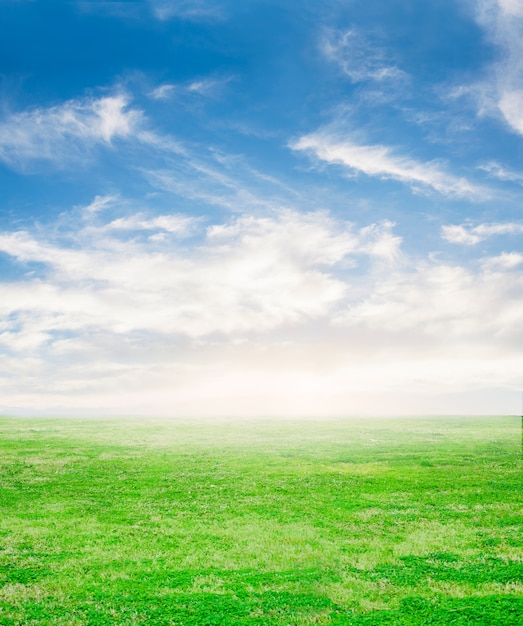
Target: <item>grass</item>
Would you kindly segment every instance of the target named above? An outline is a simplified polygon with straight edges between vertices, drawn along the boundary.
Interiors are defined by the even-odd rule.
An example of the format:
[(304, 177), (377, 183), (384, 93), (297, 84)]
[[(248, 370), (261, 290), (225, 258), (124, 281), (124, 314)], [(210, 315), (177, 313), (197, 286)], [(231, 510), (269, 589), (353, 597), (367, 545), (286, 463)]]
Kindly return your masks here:
[(521, 423), (518, 417), (437, 419), (296, 421), (231, 423), (135, 420), (0, 419), (0, 623), (4, 625), (304, 625), (519, 625), (523, 623), (523, 511), (521, 462)]

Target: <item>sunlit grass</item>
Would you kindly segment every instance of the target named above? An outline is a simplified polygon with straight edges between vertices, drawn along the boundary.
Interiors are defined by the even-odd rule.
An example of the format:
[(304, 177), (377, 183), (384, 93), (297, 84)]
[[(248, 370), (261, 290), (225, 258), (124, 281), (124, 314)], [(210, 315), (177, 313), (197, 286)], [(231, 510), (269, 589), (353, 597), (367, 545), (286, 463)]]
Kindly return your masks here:
[(523, 517), (520, 420), (508, 418), (480, 418), (256, 422), (0, 419), (0, 624), (333, 624), (490, 624), (523, 624)]

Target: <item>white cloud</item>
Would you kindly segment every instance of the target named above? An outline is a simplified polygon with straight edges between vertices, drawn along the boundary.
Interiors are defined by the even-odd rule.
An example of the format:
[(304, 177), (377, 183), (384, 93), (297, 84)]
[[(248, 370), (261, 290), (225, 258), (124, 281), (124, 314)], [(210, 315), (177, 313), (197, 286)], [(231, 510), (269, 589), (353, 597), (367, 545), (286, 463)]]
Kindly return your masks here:
[(161, 100), (167, 100), (171, 98), (174, 93), (176, 89), (176, 85), (170, 84), (162, 84), (154, 89), (149, 95), (154, 99)]
[(80, 208), (83, 213), (88, 215), (96, 213), (114, 205), (120, 198), (116, 195), (112, 195), (108, 195), (102, 196), (97, 195), (93, 201), (87, 205)]
[(505, 119), (512, 128), (518, 133), (523, 135), (523, 89), (512, 89), (500, 93), (499, 108)]
[(523, 184), (523, 173), (518, 172), (508, 169), (500, 164), (494, 161), (489, 162), (479, 166), (479, 170), (480, 169), (486, 172), (490, 175), (503, 181), (511, 181), (516, 183)]
[(130, 216), (116, 219), (105, 225), (101, 230), (159, 230), (174, 234), (183, 235), (189, 234), (199, 220), (190, 216), (182, 215), (161, 215), (147, 219), (141, 214), (135, 214)]
[(85, 158), (86, 151), (98, 145), (110, 146), (115, 139), (135, 137), (142, 119), (142, 112), (129, 108), (128, 98), (124, 95), (120, 94), (96, 99), (74, 100), (49, 108), (38, 108), (8, 115), (0, 124), (0, 159), (12, 166), (24, 166), (27, 162), (45, 160), (64, 165), (67, 161)]
[(506, 222), (504, 223), (490, 223), (480, 224), (476, 226), (466, 225), (446, 225), (442, 226), (442, 237), (449, 242), (453, 243), (469, 245), (474, 245), (494, 235), (516, 235), (523, 234), (523, 223)]
[(327, 58), (337, 63), (343, 72), (354, 82), (370, 81), (381, 82), (405, 82), (408, 78), (407, 74), (400, 69), (396, 65), (391, 63), (391, 52), (372, 44), (360, 33), (353, 29), (344, 32), (331, 30), (325, 33), (321, 46), (322, 51)]
[(488, 257), (482, 260), (482, 264), (485, 269), (490, 271), (501, 270), (501, 271), (514, 269), (523, 264), (523, 255), (515, 252), (511, 252), (509, 253), (503, 253), (497, 256), (492, 257)]
[(221, 79), (214, 79), (210, 78), (195, 80), (191, 82), (187, 85), (187, 89), (189, 92), (196, 93), (202, 96), (208, 96), (215, 92), (222, 87), (231, 81), (234, 77), (228, 77)]
[(384, 179), (396, 180), (408, 185), (415, 190), (424, 190), (431, 189), (445, 195), (478, 199), (485, 198), (486, 194), (485, 190), (463, 178), (458, 178), (445, 172), (437, 162), (421, 163), (410, 158), (395, 154), (390, 147), (375, 145), (360, 145), (331, 133), (323, 131), (319, 131), (302, 137), (289, 146), (295, 150), (301, 150), (311, 153), (319, 159), (328, 163), (341, 165), (353, 172), (361, 172), (369, 176), (374, 176)]
[(125, 93), (98, 98), (86, 98), (82, 100), (71, 100), (51, 108), (38, 108), (8, 115), (0, 123), (0, 160), (11, 166), (23, 169), (36, 162), (47, 161), (59, 167), (68, 167), (91, 157), (97, 147), (113, 148), (116, 140), (134, 141), (161, 152), (188, 156), (184, 147), (170, 136), (160, 134), (146, 127), (146, 118), (142, 111), (131, 107), (129, 98)]
[(492, 109), (500, 115), (511, 129), (518, 134), (523, 135), (523, 9), (520, 0), (483, 0), (476, 5), (478, 21), (485, 29), (492, 42), (499, 47), (500, 53), (498, 60), (493, 65), (489, 83), (483, 86), (483, 94), (481, 108), (487, 110)]
[(443, 238), (449, 242), (468, 245), (474, 245), (482, 240), (483, 238), (471, 231), (466, 227), (462, 225), (444, 225), (441, 230)]

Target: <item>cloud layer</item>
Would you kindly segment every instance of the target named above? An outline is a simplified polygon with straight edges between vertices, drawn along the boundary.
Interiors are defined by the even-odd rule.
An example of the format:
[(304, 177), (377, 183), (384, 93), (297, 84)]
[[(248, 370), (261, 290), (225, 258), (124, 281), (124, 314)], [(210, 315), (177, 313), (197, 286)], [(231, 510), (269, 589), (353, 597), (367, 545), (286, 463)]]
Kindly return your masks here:
[[(5, 354), (0, 373), (3, 407), (8, 411), (38, 400), (44, 412), (74, 405), (87, 411), (102, 405), (110, 412), (138, 412), (149, 410), (174, 414), (205, 414), (213, 404), (220, 414), (315, 414), (323, 408), (334, 415), (373, 409), (372, 397), (404, 398), (409, 388), (415, 398), (495, 385), (509, 389), (517, 383), (512, 367), (519, 357), (515, 348), (523, 339), (523, 276), (514, 270), (522, 260), (517, 255), (485, 259), (475, 270), (407, 257), (390, 221), (358, 228), (325, 212), (301, 213), (282, 209), (263, 216), (241, 215), (209, 225), (180, 213), (153, 217), (142, 212), (119, 219), (103, 220), (103, 207), (117, 200), (98, 198), (82, 212), (82, 221), (70, 232), (4, 231), (0, 236), (0, 251), (28, 273), (24, 278), (3, 283), (0, 307), (0, 343)], [(390, 412), (401, 410), (392, 402)]]
[[(390, 225), (386, 224), (355, 231), (350, 224), (339, 223), (323, 213), (301, 214), (285, 211), (270, 217), (241, 216), (229, 222), (208, 227), (199, 245), (190, 251), (175, 242), (197, 225), (198, 221), (188, 216), (170, 215), (147, 218), (140, 214), (113, 220), (101, 226), (87, 226), (73, 238), (82, 245), (73, 247), (38, 239), (24, 231), (0, 234), (0, 251), (12, 257), (17, 263), (44, 263), (46, 280), (36, 279), (28, 291), (20, 284), (5, 285), (10, 297), (0, 306), (3, 314), (13, 320), (26, 308), (31, 290), (34, 295), (30, 307), (41, 321), (44, 316), (55, 330), (53, 319), (70, 320), (61, 330), (95, 327), (112, 332), (142, 331), (198, 337), (214, 333), (235, 334), (266, 331), (285, 324), (298, 323), (326, 315), (333, 304), (344, 296), (346, 286), (328, 270), (342, 262), (350, 266), (355, 255), (391, 259), (400, 240), (390, 236)], [(132, 231), (130, 239), (117, 236)], [(146, 234), (146, 239), (137, 238), (137, 234)], [(40, 324), (37, 333), (46, 332)]]

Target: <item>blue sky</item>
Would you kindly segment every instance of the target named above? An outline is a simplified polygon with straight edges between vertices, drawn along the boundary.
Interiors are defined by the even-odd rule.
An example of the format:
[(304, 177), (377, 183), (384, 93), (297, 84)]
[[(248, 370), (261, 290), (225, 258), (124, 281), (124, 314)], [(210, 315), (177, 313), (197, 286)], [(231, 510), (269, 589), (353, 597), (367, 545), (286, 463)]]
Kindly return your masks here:
[(519, 413), (523, 370), (523, 4), (520, 0), (360, 1), (179, 0), (95, 1), (0, 0), (0, 411), (7, 413), (125, 414), (189, 416), (325, 416), (358, 414)]

